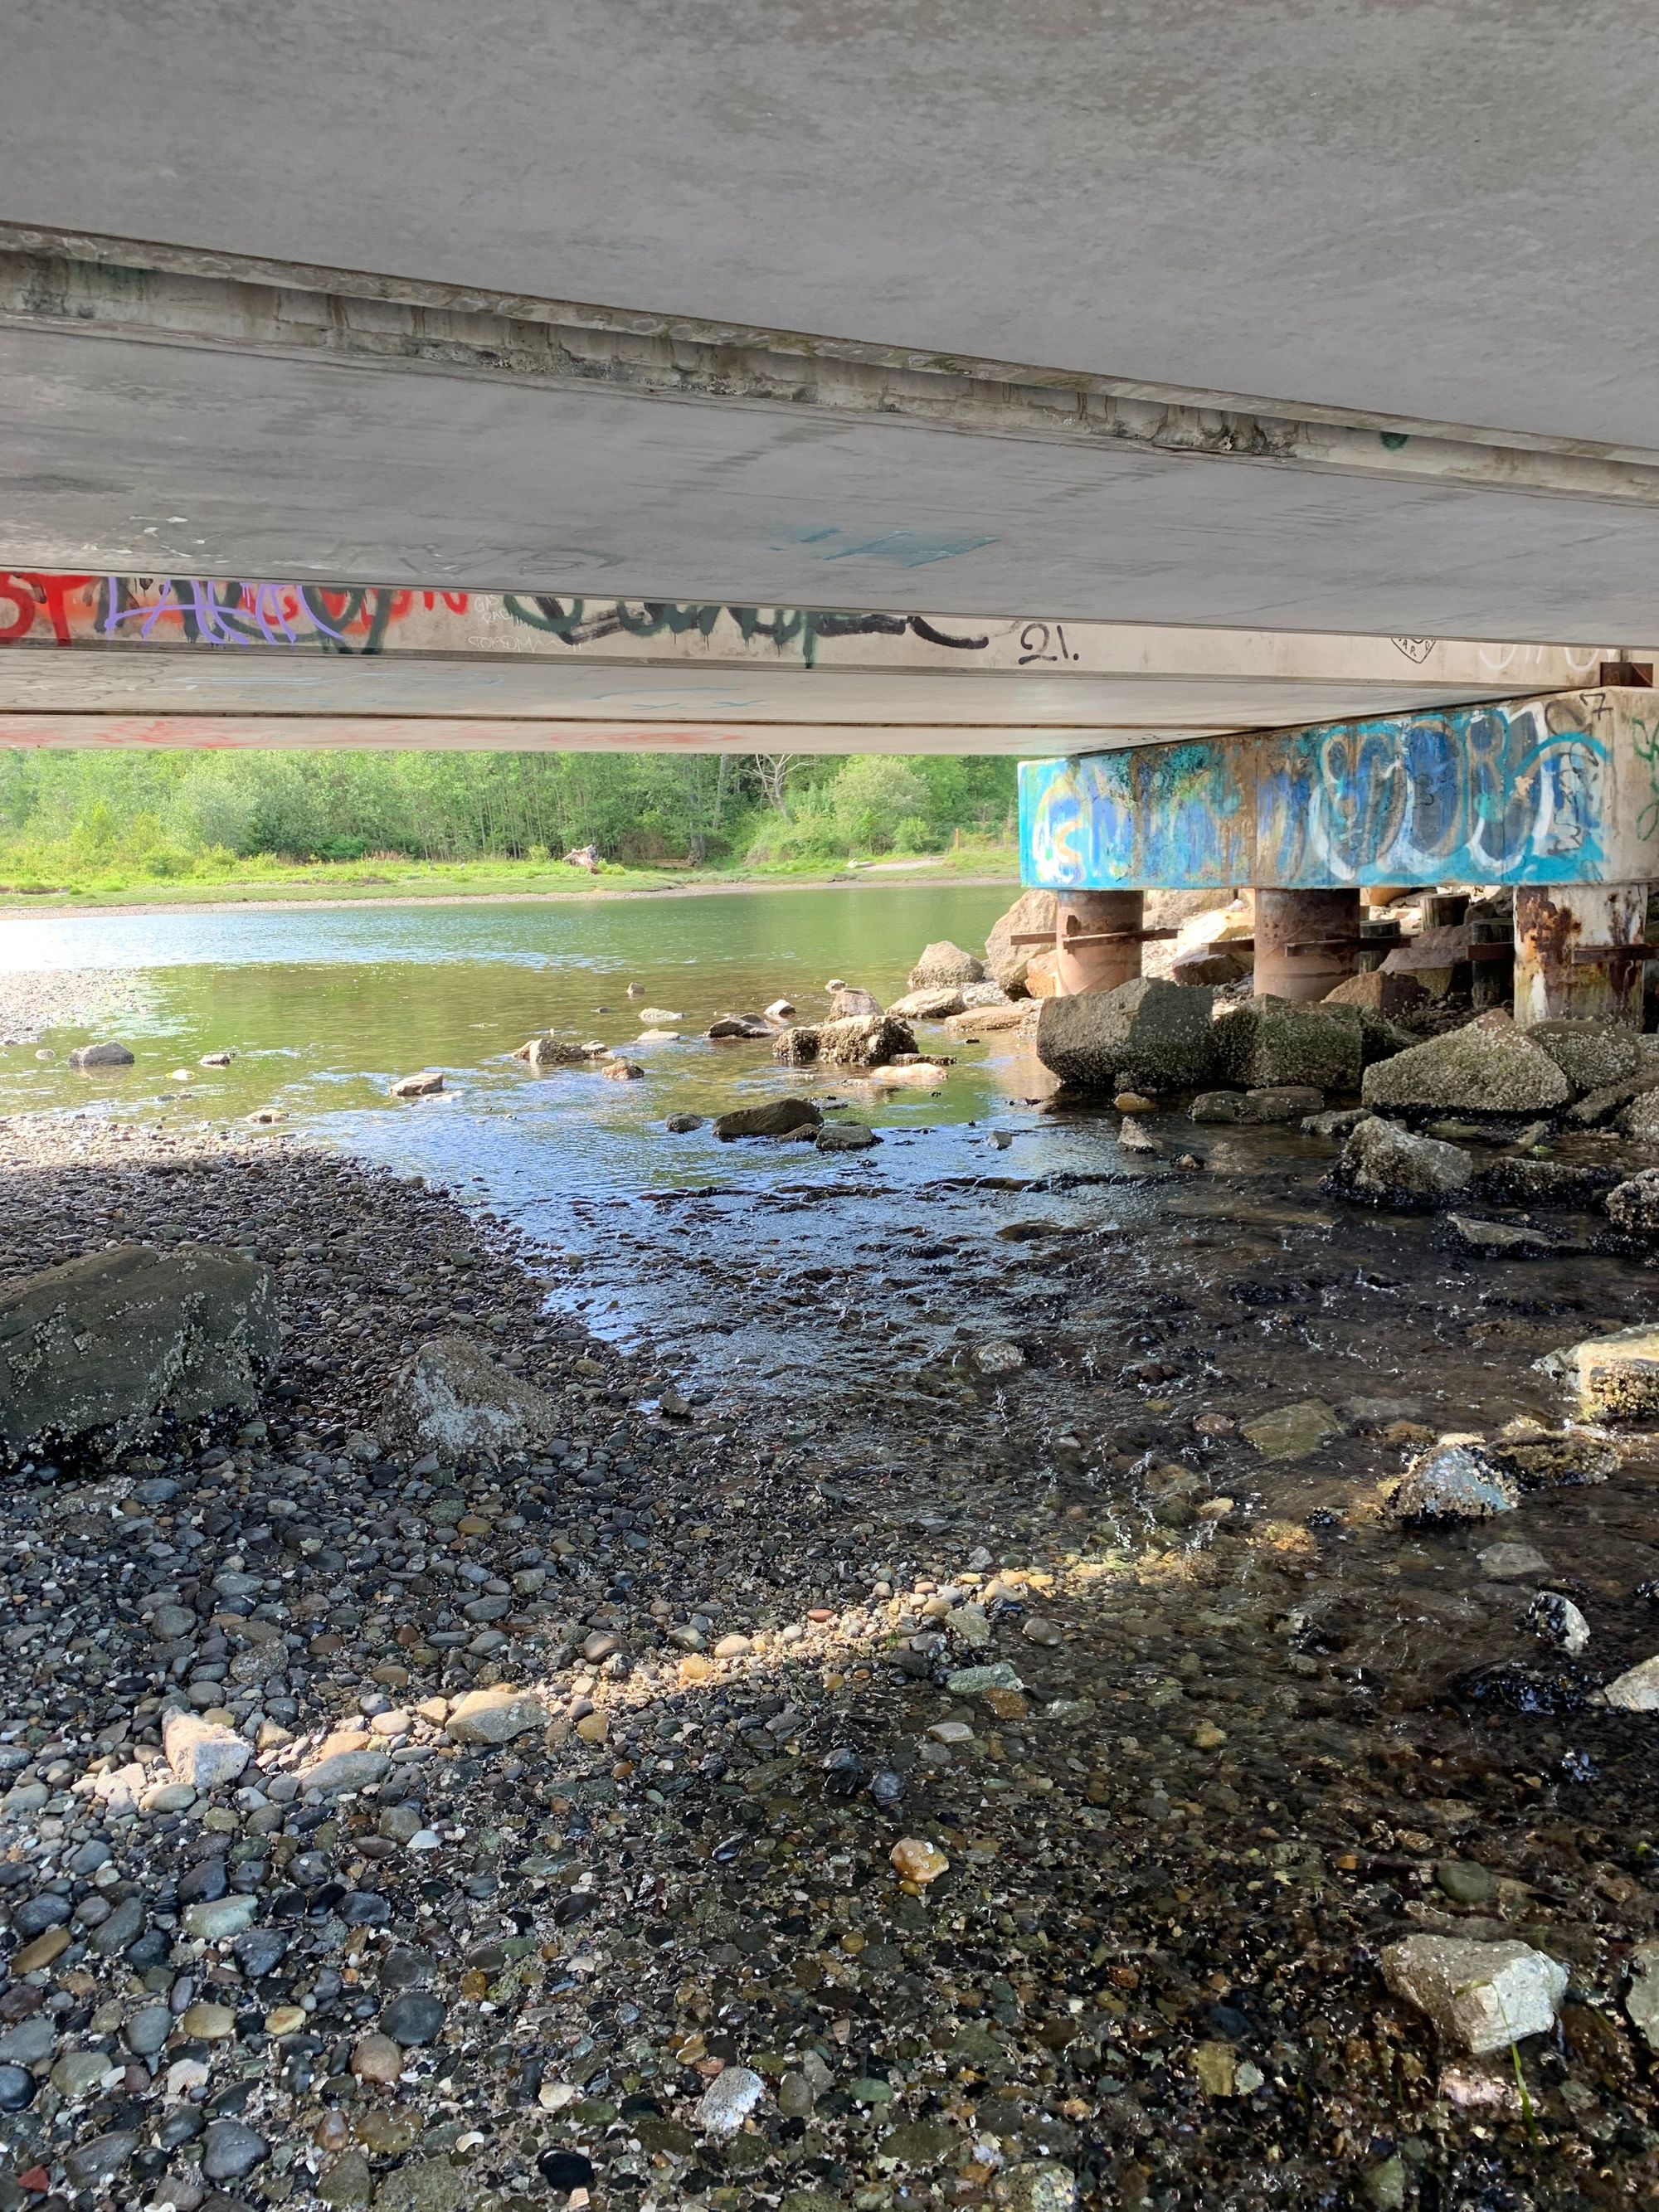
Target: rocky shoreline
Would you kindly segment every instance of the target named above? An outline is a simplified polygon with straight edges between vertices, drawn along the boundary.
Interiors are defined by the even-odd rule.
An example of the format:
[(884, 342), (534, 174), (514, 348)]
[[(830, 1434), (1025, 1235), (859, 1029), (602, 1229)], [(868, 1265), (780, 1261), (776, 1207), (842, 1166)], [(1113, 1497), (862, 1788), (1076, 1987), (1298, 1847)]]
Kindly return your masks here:
[(150, 997), (142, 976), (127, 971), (100, 969), (8, 970), (0, 973), (0, 1046), (33, 1042), (52, 1030), (87, 1028), (115, 1022), (148, 1010)]
[[(3, 1480), (0, 1845), (0, 2206), (374, 2204), (398, 2212), (557, 2204), (833, 2207), (1632, 2204), (1655, 2202), (1656, 2057), (1640, 2020), (1655, 1926), (1653, 1715), (1597, 1709), (1592, 1687), (1656, 1646), (1652, 1466), (1639, 1437), (1595, 1478), (1528, 1488), (1501, 1527), (1404, 1528), (1364, 1492), (1448, 1429), (1550, 1416), (1538, 1352), (1642, 1316), (1646, 1285), (1620, 1261), (1539, 1262), (1527, 1293), (1438, 1255), (1429, 1224), (1322, 1214), (1314, 1182), (1330, 1151), (1279, 1129), (1206, 1132), (1206, 1178), (1118, 1152), (1096, 1178), (975, 1173), (902, 1220), (864, 1185), (755, 1200), (795, 1247), (781, 1272), (709, 1231), (696, 1193), (625, 1267), (671, 1273), (695, 1317), (842, 1346), (789, 1402), (722, 1401), (659, 1350), (628, 1359), (547, 1305), (562, 1263), (435, 1191), (285, 1140), (33, 1116), (0, 1127), (0, 1295), (46, 1267), (130, 1242), (186, 1257), (199, 1242), (275, 1270), (287, 1339), (257, 1415), (84, 1468), (23, 1465)], [(559, 1430), (504, 1456), (420, 1451), (403, 1429), (420, 1346), (458, 1336), (559, 1409)], [(1559, 1962), (1547, 2033), (1483, 2055), (1398, 1950), (1426, 1936)], [(1570, 1597), (1594, 1626), (1590, 1658), (1565, 1656), (1526, 1623), (1538, 1589)], [(821, 1224), (842, 1203), (877, 1223), (854, 1251)], [(957, 1327), (931, 1351), (902, 1322), (945, 1309)], [(1146, 1206), (1133, 1241), (1103, 1220), (1106, 1199)]]

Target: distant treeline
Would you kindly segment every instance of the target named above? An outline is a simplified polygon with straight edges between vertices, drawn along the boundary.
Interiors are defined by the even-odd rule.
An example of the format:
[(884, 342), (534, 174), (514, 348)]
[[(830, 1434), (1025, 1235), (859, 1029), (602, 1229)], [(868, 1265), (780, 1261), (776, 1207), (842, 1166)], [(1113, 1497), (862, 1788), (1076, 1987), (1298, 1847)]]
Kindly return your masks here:
[(996, 841), (1012, 834), (1016, 771), (1011, 760), (954, 757), (516, 754), (254, 752), (233, 754), (0, 750), (0, 858), (6, 873), (131, 871), (158, 877), (201, 873), (216, 861), (267, 856), (291, 860), (353, 860), (377, 854), (434, 861), (550, 858), (592, 842), (605, 858), (639, 866), (672, 861), (785, 865), (873, 853), (940, 851), (958, 836)]

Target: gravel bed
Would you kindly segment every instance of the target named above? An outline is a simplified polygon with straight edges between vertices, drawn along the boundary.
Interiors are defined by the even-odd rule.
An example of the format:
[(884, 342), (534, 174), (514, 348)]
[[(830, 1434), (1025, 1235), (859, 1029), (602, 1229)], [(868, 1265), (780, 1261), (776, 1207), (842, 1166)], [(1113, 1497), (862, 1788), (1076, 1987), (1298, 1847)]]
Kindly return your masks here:
[[(1155, 1439), (1177, 1367), (1132, 1344), (1148, 1430), (1116, 1438), (1125, 1489), (1109, 1506), (1076, 1443), (1001, 1423), (1003, 1379), (972, 1383), (954, 1416), (985, 1448), (882, 1467), (828, 1388), (808, 1422), (731, 1408), (592, 1337), (547, 1304), (557, 1262), (435, 1191), (287, 1140), (39, 1119), (0, 1124), (0, 1283), (118, 1242), (232, 1246), (277, 1270), (289, 1334), (259, 1419), (88, 1468), (21, 1468), (0, 1492), (0, 2207), (377, 2205), (393, 2212), (528, 2212), (532, 2206), (896, 2207), (1596, 2206), (1655, 2202), (1655, 2059), (1626, 2015), (1629, 1954), (1658, 1924), (1652, 1717), (1435, 1698), (1407, 1708), (1380, 1699), (1316, 1596), (1345, 1577), (1401, 1576), (1398, 1539), (1253, 1513), (1240, 1482), (1174, 1466)], [(1512, 2061), (1461, 2056), (1382, 1984), (1380, 1948), (1423, 1931), (1522, 1936), (1571, 1967), (1561, 2026)], [(402, 1375), (422, 1339), (458, 1328), (561, 1401), (564, 1432), (533, 1456), (453, 1465), (397, 1446)], [(1433, 1602), (1437, 1562), (1407, 1558), (1408, 1606)]]
[(108, 1021), (146, 1011), (150, 1002), (148, 987), (139, 975), (107, 969), (52, 969), (49, 970), (0, 970), (0, 1047), (34, 1042), (49, 1032), (62, 1029), (89, 1030)]

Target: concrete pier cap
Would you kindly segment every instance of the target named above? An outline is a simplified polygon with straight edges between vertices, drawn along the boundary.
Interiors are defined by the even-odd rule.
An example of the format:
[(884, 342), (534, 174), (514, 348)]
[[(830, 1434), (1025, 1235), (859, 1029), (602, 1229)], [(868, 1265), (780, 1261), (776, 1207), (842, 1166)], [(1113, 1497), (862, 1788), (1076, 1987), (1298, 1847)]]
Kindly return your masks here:
[[(1147, 891), (1255, 887), (1256, 992), (1304, 1001), (1322, 998), (1362, 964), (1362, 893), (1450, 883), (1514, 890), (1514, 1018), (1522, 1025), (1567, 1017), (1641, 1024), (1649, 885), (1659, 874), (1659, 694), (1638, 685), (1609, 684), (1516, 700), (1021, 763), (1020, 822), (1023, 881), (1060, 894), (1061, 916), (1104, 914), (1087, 901), (1143, 899)], [(1495, 948), (1456, 940), (1464, 915), (1443, 899), (1427, 920), (1449, 933), (1448, 963), (1476, 960), (1483, 1003), (1504, 997)], [(1058, 958), (1062, 990), (1109, 988), (1078, 957)]]

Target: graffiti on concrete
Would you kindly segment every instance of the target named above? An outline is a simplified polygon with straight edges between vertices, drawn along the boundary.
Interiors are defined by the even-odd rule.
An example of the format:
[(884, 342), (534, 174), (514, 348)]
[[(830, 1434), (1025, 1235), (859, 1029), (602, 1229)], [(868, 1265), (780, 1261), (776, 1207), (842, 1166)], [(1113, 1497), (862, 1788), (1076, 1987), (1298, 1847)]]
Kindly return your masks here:
[(1590, 731), (1583, 703), (1570, 695), (1519, 708), (1483, 707), (1332, 725), (1285, 735), (1263, 745), (1257, 782), (1257, 880), (1288, 885), (1396, 881), (1548, 882), (1595, 879), (1603, 856), (1605, 744)]
[[(1597, 881), (1607, 877), (1613, 812), (1609, 740), (1597, 691), (1501, 705), (1443, 710), (1021, 765), (1022, 872), (1027, 883), (1058, 889), (1269, 884), (1296, 888), (1460, 880), (1498, 884)], [(1653, 805), (1632, 828), (1638, 839), (1659, 830), (1659, 789), (1649, 766)]]
[(258, 647), (370, 656), (397, 649), (432, 653), (544, 650), (574, 653), (619, 641), (700, 640), (735, 646), (810, 669), (823, 646), (837, 641), (875, 636), (912, 639), (946, 657), (984, 652), (991, 641), (988, 630), (947, 630), (924, 617), (693, 602), (592, 600), (544, 594), (477, 592), (204, 579), (0, 572), (0, 644), (47, 643), (62, 647), (119, 644), (221, 648)]

